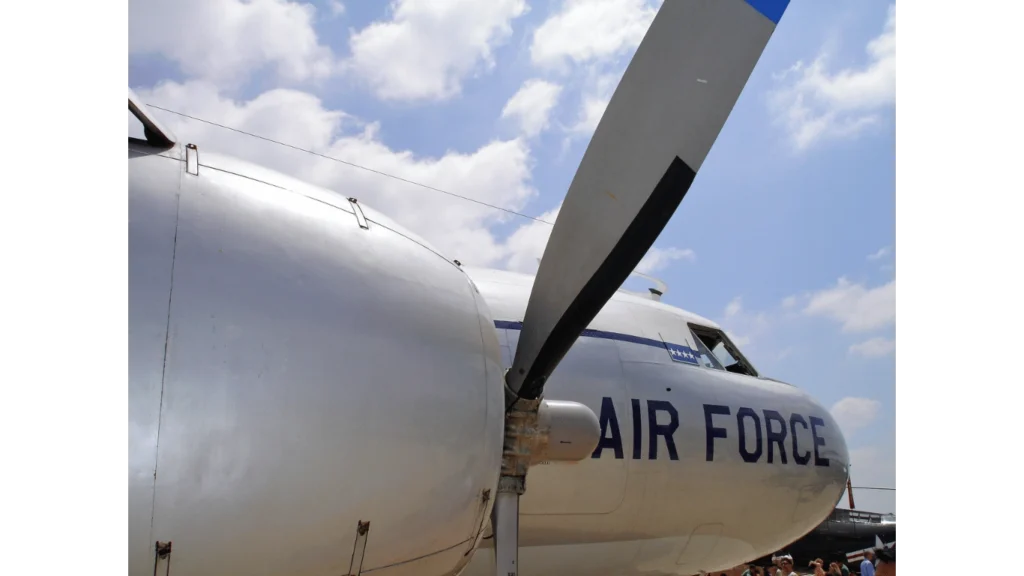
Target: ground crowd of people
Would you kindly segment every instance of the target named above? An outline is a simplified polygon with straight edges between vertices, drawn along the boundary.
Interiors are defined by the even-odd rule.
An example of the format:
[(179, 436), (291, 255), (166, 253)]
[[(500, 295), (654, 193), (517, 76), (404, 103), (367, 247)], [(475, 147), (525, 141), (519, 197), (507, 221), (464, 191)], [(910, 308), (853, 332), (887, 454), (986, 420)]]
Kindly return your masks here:
[(865, 553), (864, 560), (853, 570), (844, 563), (840, 562), (832, 562), (826, 567), (822, 559), (818, 558), (810, 562), (806, 570), (796, 571), (793, 557), (788, 554), (772, 558), (773, 566), (767, 568), (751, 565), (743, 572), (742, 576), (889, 576), (895, 576), (895, 547), (891, 548), (879, 548)]

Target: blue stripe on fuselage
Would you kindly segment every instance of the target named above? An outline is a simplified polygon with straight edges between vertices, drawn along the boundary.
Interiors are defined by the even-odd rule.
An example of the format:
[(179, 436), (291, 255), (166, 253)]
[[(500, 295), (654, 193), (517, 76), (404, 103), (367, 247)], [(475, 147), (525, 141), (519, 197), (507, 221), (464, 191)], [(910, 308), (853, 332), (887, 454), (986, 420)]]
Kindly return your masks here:
[[(681, 345), (628, 334), (589, 329), (585, 329), (580, 336), (585, 337), (597, 338), (620, 341), (649, 346), (666, 350), (673, 361), (686, 364), (697, 365), (697, 351), (690, 348), (686, 345)], [(494, 323), (497, 329), (522, 330), (522, 322), (495, 320)], [(673, 348), (677, 351), (685, 350), (690, 352), (692, 359), (684, 357), (678, 354), (673, 354)]]

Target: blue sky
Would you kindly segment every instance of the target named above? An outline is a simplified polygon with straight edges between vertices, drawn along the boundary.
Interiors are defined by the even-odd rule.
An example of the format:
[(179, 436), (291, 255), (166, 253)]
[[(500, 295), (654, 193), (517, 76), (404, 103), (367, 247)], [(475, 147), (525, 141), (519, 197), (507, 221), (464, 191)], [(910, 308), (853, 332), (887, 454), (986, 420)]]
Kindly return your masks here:
[[(330, 0), (309, 4), (283, 0), (184, 0), (171, 7), (155, 0), (130, 0), (129, 80), (144, 100), (539, 217), (558, 207), (606, 101), (656, 9), (643, 0), (434, 2), (402, 0), (388, 4)], [(895, 25), (891, 2), (871, 0), (817, 2), (793, 0), (686, 198), (642, 267), (670, 285), (664, 300), (721, 322), (761, 371), (804, 387), (829, 406), (843, 425), (853, 454), (853, 485), (895, 486), (895, 129)], [(389, 214), (462, 262), (532, 271), (549, 227), (161, 112), (178, 134), (352, 195)], [(858, 509), (895, 511), (893, 493), (857, 492)]]

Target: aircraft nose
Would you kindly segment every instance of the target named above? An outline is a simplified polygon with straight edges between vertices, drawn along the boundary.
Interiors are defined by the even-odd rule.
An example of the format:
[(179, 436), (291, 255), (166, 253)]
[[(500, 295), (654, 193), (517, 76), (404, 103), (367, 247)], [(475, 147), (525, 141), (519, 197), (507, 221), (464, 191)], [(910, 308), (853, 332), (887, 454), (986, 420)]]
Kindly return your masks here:
[(847, 482), (850, 476), (850, 455), (842, 429), (836, 419), (822, 404), (813, 398), (807, 397), (807, 427), (802, 426), (796, 413), (793, 417), (793, 434), (800, 441), (802, 454), (797, 452), (794, 457), (805, 459), (809, 467), (813, 469), (818, 480), (816, 487), (810, 486), (805, 487), (805, 492), (809, 490), (821, 489), (821, 497), (831, 499), (829, 510), (837, 504), (845, 491)]
[(844, 493), (849, 475), (849, 453), (844, 434), (830, 411), (816, 399), (806, 396), (804, 409), (792, 413), (788, 419), (793, 445), (793, 458), (799, 464), (803, 464), (811, 474), (802, 486), (795, 513), (797, 520), (805, 516), (807, 520), (820, 521), (829, 514)]
[(808, 424), (811, 429), (812, 453), (812, 464), (819, 467), (834, 468), (842, 475), (844, 482), (848, 473), (849, 455), (845, 437), (838, 423), (828, 409), (814, 398), (808, 398), (812, 408), (809, 411)]

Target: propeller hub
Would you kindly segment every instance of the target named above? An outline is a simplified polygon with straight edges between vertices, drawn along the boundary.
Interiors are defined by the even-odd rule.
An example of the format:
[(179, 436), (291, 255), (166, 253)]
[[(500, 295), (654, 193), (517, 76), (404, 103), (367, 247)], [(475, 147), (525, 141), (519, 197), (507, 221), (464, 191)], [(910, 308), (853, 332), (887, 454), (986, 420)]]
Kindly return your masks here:
[(530, 400), (521, 398), (514, 402), (506, 414), (501, 477), (525, 478), (530, 463), (533, 450), (542, 441), (543, 431), (538, 425), (539, 410), (542, 400)]

